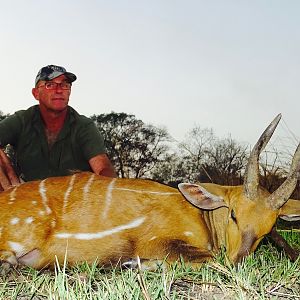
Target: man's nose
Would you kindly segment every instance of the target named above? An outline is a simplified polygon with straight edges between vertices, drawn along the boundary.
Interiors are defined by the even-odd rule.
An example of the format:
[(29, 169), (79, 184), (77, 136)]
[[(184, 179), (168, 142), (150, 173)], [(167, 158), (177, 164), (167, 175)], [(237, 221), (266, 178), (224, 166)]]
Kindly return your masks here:
[(61, 93), (63, 92), (63, 90), (61, 86), (61, 84), (57, 84), (56, 88), (56, 92)]

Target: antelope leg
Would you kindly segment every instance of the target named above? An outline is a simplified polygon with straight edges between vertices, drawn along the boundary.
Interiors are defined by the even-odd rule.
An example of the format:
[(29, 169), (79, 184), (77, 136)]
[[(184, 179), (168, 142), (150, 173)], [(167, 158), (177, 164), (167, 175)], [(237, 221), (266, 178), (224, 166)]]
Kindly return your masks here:
[(273, 227), (270, 233), (270, 236), (273, 241), (275, 244), (275, 245), (284, 250), (284, 251), (289, 258), (292, 262), (296, 261), (296, 260), (299, 256), (299, 251), (296, 250), (292, 248), (284, 238), (277, 232), (275, 227)]

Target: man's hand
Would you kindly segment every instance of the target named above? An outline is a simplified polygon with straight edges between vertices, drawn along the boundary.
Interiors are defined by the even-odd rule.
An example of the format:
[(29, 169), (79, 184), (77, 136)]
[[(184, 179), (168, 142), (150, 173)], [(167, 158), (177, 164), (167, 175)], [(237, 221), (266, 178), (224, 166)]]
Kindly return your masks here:
[(15, 186), (20, 184), (20, 180), (16, 174), (13, 168), (9, 159), (3, 150), (0, 147), (0, 191), (6, 190), (12, 186)]

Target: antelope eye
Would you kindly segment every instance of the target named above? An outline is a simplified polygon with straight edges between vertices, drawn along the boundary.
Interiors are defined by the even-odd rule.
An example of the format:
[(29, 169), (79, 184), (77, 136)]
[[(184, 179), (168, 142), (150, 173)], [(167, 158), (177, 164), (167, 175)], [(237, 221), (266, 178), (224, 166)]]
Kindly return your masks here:
[(231, 218), (232, 218), (235, 223), (236, 221), (236, 216), (234, 210), (231, 210)]

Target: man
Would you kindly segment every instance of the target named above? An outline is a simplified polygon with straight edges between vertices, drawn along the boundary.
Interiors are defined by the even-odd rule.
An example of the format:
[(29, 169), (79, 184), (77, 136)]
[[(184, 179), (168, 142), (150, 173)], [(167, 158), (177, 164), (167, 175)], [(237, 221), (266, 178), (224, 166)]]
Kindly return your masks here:
[[(104, 142), (102, 137), (92, 120), (84, 116), (78, 114), (73, 108), (68, 105), (72, 84), (77, 78), (73, 73), (67, 72), (65, 68), (53, 65), (48, 65), (40, 70), (37, 75), (35, 81), (35, 86), (32, 90), (32, 94), (39, 104), (31, 107), (26, 110), (19, 111), (0, 122), (0, 147), (4, 147), (8, 144), (12, 145), (16, 153), (17, 164), (20, 171), (20, 177), (25, 181), (48, 178), (46, 177), (67, 175), (74, 171), (78, 170), (85, 171), (92, 171), (97, 174), (112, 177), (117, 177), (112, 165), (105, 152)], [(2, 151), (0, 154), (0, 185), (7, 186), (7, 179), (11, 184), (16, 184), (16, 179), (9, 164)]]

